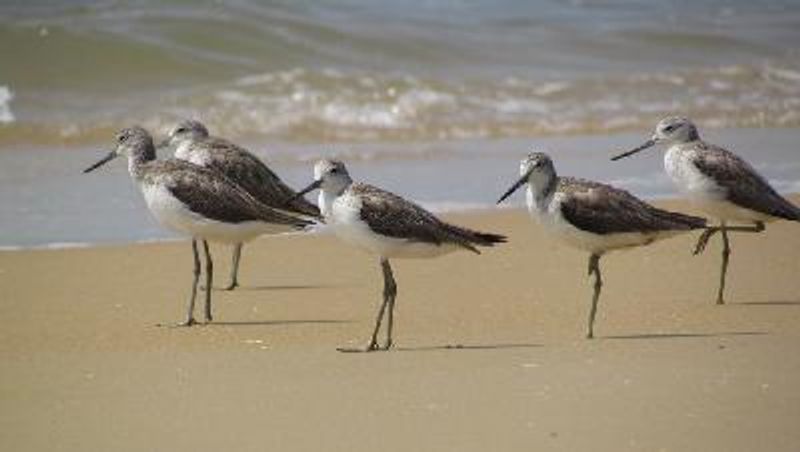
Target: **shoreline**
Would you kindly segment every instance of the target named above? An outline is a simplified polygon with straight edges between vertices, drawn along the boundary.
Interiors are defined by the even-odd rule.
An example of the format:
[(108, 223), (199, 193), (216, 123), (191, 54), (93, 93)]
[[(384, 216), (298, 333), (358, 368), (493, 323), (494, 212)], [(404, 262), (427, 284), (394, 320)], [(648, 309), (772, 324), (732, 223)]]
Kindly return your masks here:
[[(374, 160), (346, 160), (354, 179), (377, 185), (434, 210), (449, 211), (454, 207), (493, 206), (497, 196), (517, 177), (519, 159), (533, 150), (549, 150), (560, 174), (600, 181), (628, 190), (640, 197), (652, 199), (679, 196), (663, 170), (660, 152), (653, 152), (617, 163), (608, 161), (615, 151), (637, 145), (644, 139), (644, 134), (583, 137), (558, 137), (545, 139), (471, 140), (460, 142), (418, 144), (411, 147), (398, 145), (310, 146), (289, 150), (314, 156), (337, 157), (373, 152)], [(0, 246), (26, 246), (50, 243), (125, 243), (173, 237), (152, 219), (121, 161), (104, 170), (87, 175), (81, 173), (82, 169), (97, 158), (98, 150), (85, 150), (80, 152), (0, 152), (0, 167), (4, 168), (5, 177), (0, 178), (0, 230), (4, 231)], [(800, 129), (774, 130), (709, 130), (707, 137), (710, 141), (730, 148), (749, 161), (782, 192), (800, 192), (800, 166), (794, 157)], [(307, 185), (311, 177), (311, 163), (287, 164), (277, 157), (275, 164), (265, 148), (250, 148), (268, 162), (288, 185), (298, 187)], [(407, 159), (379, 158), (386, 152), (403, 152)], [(510, 206), (522, 206), (522, 197), (511, 200)]]
[[(100, 248), (105, 247), (120, 247), (155, 244), (163, 244), (178, 243), (189, 240), (189, 238), (175, 235), (169, 237), (158, 237), (141, 239), (130, 242), (57, 242), (29, 245), (0, 245), (0, 253), (5, 252), (36, 251)], [(526, 207), (518, 202), (511, 201), (501, 205), (486, 204), (482, 205), (475, 204), (471, 205), (467, 204), (462, 207), (454, 203), (440, 203), (449, 207), (439, 209), (429, 203), (420, 204), (438, 216), (476, 216), (520, 210), (525, 211)], [(668, 195), (660, 196), (640, 197), (645, 201), (662, 206), (682, 206), (686, 209), (677, 211), (704, 217), (702, 213), (693, 208), (688, 201)], [(271, 237), (291, 236), (309, 234), (326, 234), (322, 229), (308, 232), (290, 232), (275, 235)], [(780, 193), (784, 196), (796, 202), (800, 201), (800, 193)]]

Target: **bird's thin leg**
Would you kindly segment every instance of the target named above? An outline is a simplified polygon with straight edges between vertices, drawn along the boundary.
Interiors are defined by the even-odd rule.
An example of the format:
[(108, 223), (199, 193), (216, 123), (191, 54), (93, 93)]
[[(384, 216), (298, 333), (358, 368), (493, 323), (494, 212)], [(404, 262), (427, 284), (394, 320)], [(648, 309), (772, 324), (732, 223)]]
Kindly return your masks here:
[(380, 349), (377, 338), (381, 326), (384, 315), (390, 299), (387, 295), (387, 288), (389, 284), (386, 274), (386, 266), (388, 266), (388, 260), (381, 259), (381, 265), (384, 272), (384, 283), (383, 300), (376, 319), (374, 328), (371, 339), (366, 351), (372, 351)]
[(205, 318), (206, 322), (211, 322), (213, 319), (212, 315), (211, 294), (210, 288), (213, 287), (213, 263), (209, 248), (208, 242), (204, 240), (202, 241), (206, 260), (206, 266), (205, 270), (206, 274), (206, 285), (207, 289), (205, 292)]
[(721, 233), (723, 245), (722, 252), (722, 258), (719, 284), (717, 300), (718, 305), (724, 304), (724, 293), (729, 257), (731, 252), (727, 230), (723, 221), (721, 228)]
[(382, 260), (381, 262), (384, 278), (384, 298), (389, 300), (387, 324), (387, 337), (384, 349), (385, 351), (392, 347), (393, 343), (392, 339), (393, 323), (393, 314), (397, 292), (397, 286), (394, 278), (392, 269), (388, 260)]
[(232, 262), (230, 276), (230, 283), (223, 290), (232, 290), (239, 286), (238, 279), (238, 272), (241, 255), (243, 245), (244, 244), (240, 243), (235, 244), (232, 256)]
[(599, 298), (602, 287), (602, 281), (599, 263), (601, 255), (597, 254), (592, 254), (589, 259), (589, 274), (595, 273), (594, 292), (589, 317), (587, 338), (590, 339), (594, 338), (593, 327)]
[(200, 262), (196, 239), (192, 238), (193, 262), (193, 280), (191, 292), (188, 304), (188, 309), (186, 321), (180, 324), (183, 326), (190, 326), (195, 324), (196, 322), (193, 315), (194, 307), (199, 279), (200, 273)]
[(720, 227), (708, 227), (699, 238), (693, 254), (697, 255), (703, 252), (709, 240), (715, 233), (720, 232), (724, 229), (730, 232), (736, 232), (759, 233), (765, 231), (765, 226), (763, 222), (758, 221), (752, 226), (727, 226), (723, 221)]
[(693, 252), (694, 255), (698, 255), (704, 251), (709, 240), (713, 235), (720, 231), (721, 228), (717, 227), (707, 227), (698, 239), (697, 243)]

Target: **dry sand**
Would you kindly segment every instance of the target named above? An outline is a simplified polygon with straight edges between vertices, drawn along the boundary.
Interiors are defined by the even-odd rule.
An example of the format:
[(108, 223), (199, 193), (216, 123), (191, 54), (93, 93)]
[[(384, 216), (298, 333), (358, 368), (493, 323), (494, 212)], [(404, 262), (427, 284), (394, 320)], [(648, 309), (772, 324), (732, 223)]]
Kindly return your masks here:
[[(696, 233), (645, 248), (611, 255), (602, 260), (606, 284), (596, 326), (597, 340), (584, 340), (590, 290), (585, 255), (547, 239), (521, 210), (448, 216), (455, 222), (509, 235), (511, 243), (478, 256), (462, 253), (427, 261), (396, 261), (395, 272), (399, 285), (395, 352), (342, 355), (335, 347), (365, 345), (376, 310), (382, 281), (376, 260), (325, 236), (264, 237), (244, 250), (241, 280), (245, 287), (232, 293), (215, 291), (217, 323), (188, 329), (156, 327), (156, 323), (181, 320), (190, 280), (190, 247), (184, 243), (0, 253), (0, 451), (55, 450), (487, 451), (533, 450), (798, 451), (800, 443), (800, 225), (781, 222), (769, 225), (766, 235), (735, 235), (727, 306), (714, 306), (720, 247), (715, 239), (704, 256), (690, 256)], [(227, 278), (229, 249), (215, 248), (219, 284)]]

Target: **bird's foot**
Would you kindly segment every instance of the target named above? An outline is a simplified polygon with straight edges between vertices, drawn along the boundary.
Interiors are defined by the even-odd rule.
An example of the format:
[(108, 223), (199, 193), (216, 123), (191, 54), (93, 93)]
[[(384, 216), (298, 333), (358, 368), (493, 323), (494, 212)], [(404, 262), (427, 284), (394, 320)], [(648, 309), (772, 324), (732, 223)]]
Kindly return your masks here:
[(232, 291), (238, 287), (239, 287), (239, 283), (236, 281), (231, 281), (228, 285), (223, 288), (223, 290), (228, 291)]
[(168, 323), (164, 324), (162, 323), (156, 324), (156, 326), (161, 327), (175, 328), (180, 327), (190, 327), (199, 323), (192, 317), (191, 317), (185, 321), (176, 323)]
[[(386, 350), (389, 348), (384, 348), (379, 345), (376, 340), (372, 340), (368, 346), (364, 348), (352, 348), (340, 347), (336, 349), (340, 352), (347, 353), (361, 353), (372, 352), (382, 350)], [(386, 345), (391, 346), (391, 343)]]

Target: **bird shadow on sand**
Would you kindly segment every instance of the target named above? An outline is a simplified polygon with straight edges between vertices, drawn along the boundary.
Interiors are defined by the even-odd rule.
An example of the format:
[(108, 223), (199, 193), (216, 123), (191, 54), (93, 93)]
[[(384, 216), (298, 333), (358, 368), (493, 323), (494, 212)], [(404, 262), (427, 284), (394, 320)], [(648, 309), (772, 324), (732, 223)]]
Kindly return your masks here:
[(253, 321), (217, 321), (209, 323), (203, 325), (209, 327), (218, 326), (277, 326), (300, 325), (343, 324), (354, 323), (350, 320), (338, 319), (292, 319), (290, 320), (275, 320)]
[(695, 338), (710, 338), (719, 337), (742, 336), (757, 336), (769, 334), (767, 332), (759, 331), (734, 331), (732, 332), (702, 333), (649, 333), (643, 334), (621, 335), (604, 336), (600, 339), (626, 340), (666, 339)]
[(492, 350), (542, 347), (542, 344), (520, 343), (502, 343), (500, 344), (476, 344), (472, 345), (458, 344), (452, 344), (425, 346), (409, 347), (395, 347), (391, 351), (404, 352), (437, 351), (479, 350)]
[(800, 300), (768, 300), (764, 301), (750, 301), (735, 303), (731, 303), (734, 304), (752, 306), (800, 306)]
[[(294, 284), (296, 285), (288, 284), (278, 284), (274, 285), (244, 286), (237, 287), (236, 291), (280, 291), (303, 290), (307, 290), (326, 289), (344, 287), (343, 285), (327, 284)], [(224, 291), (224, 289), (219, 288), (215, 288), (214, 291)]]

